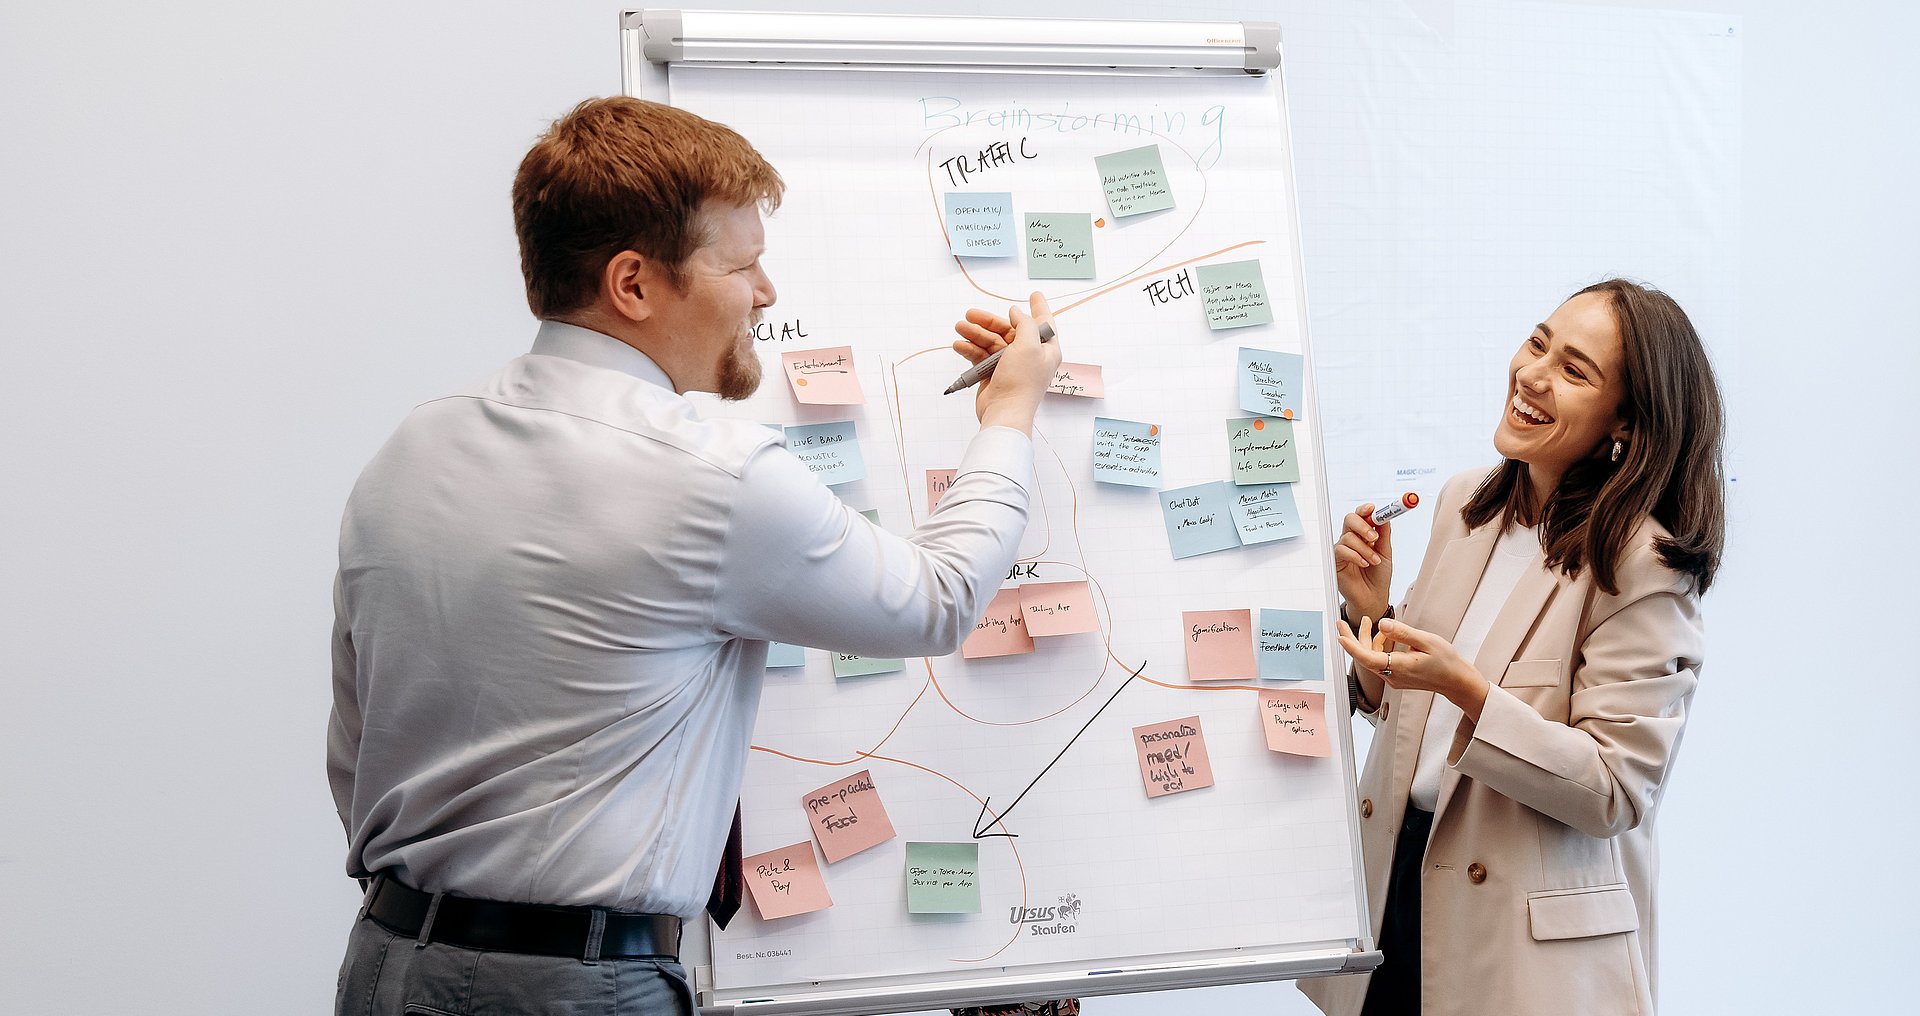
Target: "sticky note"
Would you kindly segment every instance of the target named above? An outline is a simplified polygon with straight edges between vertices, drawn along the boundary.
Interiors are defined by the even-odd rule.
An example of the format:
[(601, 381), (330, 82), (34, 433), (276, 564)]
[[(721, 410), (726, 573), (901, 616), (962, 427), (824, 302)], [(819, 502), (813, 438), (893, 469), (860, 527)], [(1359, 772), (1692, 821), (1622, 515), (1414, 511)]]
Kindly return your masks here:
[(1098, 631), (1098, 624), (1089, 581), (1076, 581), (1027, 583), (1017, 586), (1029, 635), (1035, 637), (1066, 635)]
[(822, 910), (833, 906), (810, 840), (745, 858), (742, 863), (744, 879), (762, 919), (773, 920)]
[(1054, 380), (1047, 392), (1087, 398), (1104, 398), (1103, 372), (1101, 366), (1097, 365), (1062, 362), (1057, 369)]
[(1269, 324), (1273, 319), (1259, 261), (1251, 260), (1222, 264), (1198, 266), (1195, 275), (1209, 327), (1218, 330)]
[(1232, 511), (1236, 486), (1228, 481), (1217, 481), (1160, 492), (1164, 521), (1174, 558), (1180, 559), (1237, 547), (1242, 544)]
[(1238, 358), (1238, 378), (1239, 404), (1244, 411), (1265, 416), (1292, 419), (1302, 416), (1304, 405), (1304, 356), (1241, 346)]
[(844, 346), (823, 349), (783, 352), (781, 356), (783, 370), (796, 400), (802, 404), (825, 405), (852, 405), (864, 403), (864, 396), (855, 371), (851, 347)]
[(1027, 266), (1030, 279), (1090, 279), (1095, 277), (1094, 256), (1092, 241), (1092, 216), (1087, 213), (1028, 213), (1025, 218)]
[(969, 659), (1024, 654), (1034, 652), (1034, 643), (1025, 623), (1020, 587), (1007, 587), (997, 591), (971, 633), (962, 645), (962, 656)]
[(1229, 439), (1230, 471), (1235, 485), (1249, 485), (1296, 482), (1301, 478), (1292, 421), (1273, 417), (1252, 417), (1228, 420), (1226, 424)]
[(1260, 693), (1261, 720), (1268, 748), (1277, 752), (1314, 757), (1331, 757), (1331, 746), (1325, 718), (1325, 697), (1323, 693), (1297, 690), (1267, 690)]
[(1317, 680), (1323, 678), (1325, 617), (1322, 611), (1266, 609), (1260, 611), (1257, 644), (1260, 678), (1274, 680)]
[(978, 842), (910, 842), (906, 843), (905, 864), (909, 913), (978, 913), (982, 910), (979, 879)]
[(1133, 728), (1132, 733), (1147, 797), (1154, 798), (1212, 786), (1214, 781), (1199, 717), (1195, 716)]
[(864, 770), (803, 795), (802, 802), (815, 837), (828, 862), (832, 863), (894, 838), (895, 832), (868, 770)]
[(934, 469), (926, 471), (927, 495), (927, 504), (929, 513), (938, 506), (940, 499), (951, 486), (957, 471), (953, 469)]
[(973, 257), (1010, 257), (1017, 253), (1012, 195), (1006, 192), (948, 192), (945, 196), (945, 223), (951, 252), (955, 255)]
[(1231, 513), (1234, 526), (1242, 543), (1252, 545), (1299, 536), (1303, 532), (1291, 483), (1259, 486), (1231, 486)]
[(770, 643), (766, 666), (770, 669), (800, 667), (805, 665), (804, 650), (801, 646), (777, 642)]
[(1092, 453), (1093, 474), (1096, 481), (1142, 487), (1157, 487), (1160, 481), (1161, 469), (1161, 432), (1157, 425), (1138, 422), (1096, 417), (1094, 421)]
[(1110, 210), (1116, 218), (1173, 208), (1175, 204), (1159, 148), (1156, 144), (1096, 157), (1095, 162)]
[(1182, 634), (1185, 647), (1189, 679), (1193, 681), (1249, 681), (1257, 678), (1258, 672), (1254, 648), (1252, 610), (1189, 611), (1182, 613)]
[(903, 659), (878, 658), (870, 658), (836, 652), (832, 654), (834, 672), (837, 678), (845, 678), (899, 672), (905, 669)]
[(790, 426), (786, 428), (786, 447), (825, 484), (830, 486), (860, 480), (866, 476), (864, 461), (857, 438), (854, 421), (836, 421), (825, 423)]
[(879, 509), (867, 509), (859, 512), (863, 517), (876, 526), (880, 525)]

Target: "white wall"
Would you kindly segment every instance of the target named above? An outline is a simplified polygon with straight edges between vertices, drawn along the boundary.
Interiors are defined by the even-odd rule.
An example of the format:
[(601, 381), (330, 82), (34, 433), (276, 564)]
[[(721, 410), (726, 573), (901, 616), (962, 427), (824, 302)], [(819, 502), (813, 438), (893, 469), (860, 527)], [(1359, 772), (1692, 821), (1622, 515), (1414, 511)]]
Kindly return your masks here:
[[(339, 871), (342, 841), (321, 773), (331, 561), (338, 509), (358, 469), (406, 409), (517, 354), (528, 338), (506, 199), (512, 169), (532, 136), (579, 97), (617, 92), (616, 4), (589, 2), (275, 5), (214, 1), (117, 7), (17, 0), (0, 9), (0, 379), (0, 576), (0, 996), (8, 1012), (324, 1013), (356, 893)], [(1671, 5), (1741, 14), (1746, 38), (1738, 363), (1729, 367), (1737, 465), (1729, 562), (1708, 604), (1714, 650), (1664, 816), (1663, 993), (1668, 1013), (1883, 1011), (1920, 943), (1911, 919), (1920, 896), (1897, 862), (1913, 858), (1915, 739), (1898, 721), (1920, 704), (1903, 603), (1920, 542), (1897, 508), (1877, 521), (1863, 507), (1914, 501), (1916, 459), (1902, 413), (1920, 366), (1912, 303), (1920, 209), (1911, 192), (1920, 78), (1909, 55), (1920, 13), (1896, 1), (1832, 6), (1755, 0)], [(1091, 1013), (1302, 1011), (1287, 986), (1090, 1002)], [(1263, 17), (1319, 23), (1347, 16), (1343, 3), (1104, 6), (1088, 0), (1056, 10), (1090, 16)], [(980, 13), (1034, 14), (1031, 4), (994, 0)], [(835, 8), (914, 10), (901, 0)], [(1449, 3), (1413, 4), (1444, 19)]]

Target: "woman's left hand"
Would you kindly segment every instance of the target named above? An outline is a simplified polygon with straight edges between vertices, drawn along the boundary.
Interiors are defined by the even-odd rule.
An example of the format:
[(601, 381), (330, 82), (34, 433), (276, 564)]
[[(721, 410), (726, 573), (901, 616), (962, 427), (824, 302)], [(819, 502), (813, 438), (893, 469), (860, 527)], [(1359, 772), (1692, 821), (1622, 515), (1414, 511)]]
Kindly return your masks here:
[(1376, 632), (1363, 623), (1361, 635), (1356, 635), (1343, 620), (1339, 624), (1339, 643), (1357, 664), (1379, 674), (1392, 687), (1403, 690), (1425, 690), (1446, 697), (1477, 723), (1490, 686), (1470, 661), (1465, 660), (1446, 638), (1388, 619), (1381, 622)]

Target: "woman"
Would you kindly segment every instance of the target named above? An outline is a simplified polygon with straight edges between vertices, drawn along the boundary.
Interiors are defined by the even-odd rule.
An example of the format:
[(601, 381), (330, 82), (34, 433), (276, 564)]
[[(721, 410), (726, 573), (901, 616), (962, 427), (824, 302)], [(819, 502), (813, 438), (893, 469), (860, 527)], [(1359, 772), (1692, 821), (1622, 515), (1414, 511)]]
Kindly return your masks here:
[(1505, 462), (1452, 478), (1439, 496), (1431, 545), (1397, 618), (1386, 600), (1393, 563), (1389, 525), (1371, 526), (1368, 505), (1347, 516), (1334, 552), (1337, 584), (1346, 604), (1339, 640), (1352, 659), (1351, 698), (1379, 726), (1360, 786), (1364, 857), (1373, 929), (1387, 960), (1373, 974), (1302, 981), (1303, 990), (1328, 1014), (1652, 1013), (1654, 1004), (1654, 820), (1703, 660), (1698, 598), (1711, 585), (1724, 542), (1720, 396), (1703, 348), (1684, 312), (1665, 294), (1617, 279), (1580, 290), (1533, 331), (1513, 357), (1495, 445)]

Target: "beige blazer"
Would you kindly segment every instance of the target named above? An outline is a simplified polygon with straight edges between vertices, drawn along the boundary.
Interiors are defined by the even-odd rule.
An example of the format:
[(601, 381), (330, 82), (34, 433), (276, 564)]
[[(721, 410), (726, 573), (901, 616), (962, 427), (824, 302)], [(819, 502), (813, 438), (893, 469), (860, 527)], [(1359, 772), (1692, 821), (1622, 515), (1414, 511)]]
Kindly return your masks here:
[[(1574, 578), (1534, 562), (1498, 615), (1474, 663), (1493, 686), (1478, 725), (1463, 717), (1452, 740), (1420, 881), (1423, 1016), (1651, 1014), (1655, 996), (1655, 815), (1679, 745), (1702, 660), (1703, 627), (1686, 577), (1663, 566), (1651, 542), (1666, 531), (1650, 520), (1642, 525), (1617, 571), (1618, 595), (1600, 592), (1587, 569)], [(1373, 934), (1379, 936), (1393, 852), (1433, 694), (1389, 689), (1376, 709), (1357, 703), (1378, 726), (1359, 789), (1366, 886)], [(1496, 542), (1496, 524), (1469, 532), (1458, 513), (1486, 471), (1476, 470), (1451, 478), (1437, 501), (1432, 542), (1398, 617), (1411, 626), (1453, 638)], [(1301, 980), (1301, 989), (1331, 1016), (1359, 1014), (1371, 974)]]

